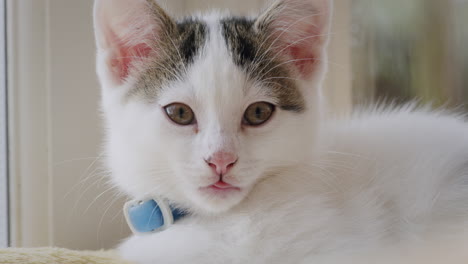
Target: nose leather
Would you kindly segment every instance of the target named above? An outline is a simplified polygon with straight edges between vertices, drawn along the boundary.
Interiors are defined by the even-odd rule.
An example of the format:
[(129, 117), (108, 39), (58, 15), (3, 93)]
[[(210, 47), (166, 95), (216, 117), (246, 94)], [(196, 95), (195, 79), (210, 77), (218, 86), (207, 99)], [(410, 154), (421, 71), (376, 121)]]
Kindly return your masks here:
[(212, 155), (207, 159), (205, 161), (213, 170), (216, 174), (220, 175), (224, 175), (234, 166), (237, 161), (238, 157), (234, 154), (229, 152), (219, 151)]

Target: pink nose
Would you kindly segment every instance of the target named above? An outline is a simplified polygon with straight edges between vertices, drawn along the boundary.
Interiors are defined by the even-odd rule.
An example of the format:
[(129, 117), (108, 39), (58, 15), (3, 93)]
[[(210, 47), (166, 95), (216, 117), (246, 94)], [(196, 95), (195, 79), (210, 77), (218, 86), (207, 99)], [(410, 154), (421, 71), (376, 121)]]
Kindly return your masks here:
[(213, 171), (219, 175), (224, 175), (234, 166), (237, 161), (237, 156), (234, 154), (228, 152), (224, 152), (220, 151), (215, 153), (210, 157), (204, 161), (213, 169)]

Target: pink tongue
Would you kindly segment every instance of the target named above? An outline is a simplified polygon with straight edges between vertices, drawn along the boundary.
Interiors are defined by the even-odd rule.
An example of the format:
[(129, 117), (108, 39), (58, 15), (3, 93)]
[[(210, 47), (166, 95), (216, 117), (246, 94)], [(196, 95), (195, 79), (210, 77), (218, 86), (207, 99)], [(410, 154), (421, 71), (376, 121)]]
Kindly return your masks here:
[(229, 184), (222, 181), (219, 181), (213, 185), (219, 188), (229, 188), (233, 186)]

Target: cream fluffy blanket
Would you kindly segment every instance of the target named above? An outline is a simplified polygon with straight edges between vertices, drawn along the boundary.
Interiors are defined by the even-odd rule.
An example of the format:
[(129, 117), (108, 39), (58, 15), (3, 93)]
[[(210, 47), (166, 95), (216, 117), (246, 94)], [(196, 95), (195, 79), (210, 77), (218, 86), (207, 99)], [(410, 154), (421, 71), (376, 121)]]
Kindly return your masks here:
[[(119, 259), (115, 252), (111, 251), (77, 251), (60, 248), (9, 248), (7, 249), (0, 249), (0, 264), (97, 264), (133, 264)], [(409, 250), (405, 252), (399, 251), (397, 255), (390, 252), (383, 254), (379, 254), (382, 252), (375, 252), (375, 255), (362, 258), (359, 256), (351, 256), (344, 258), (339, 258), (326, 262), (336, 264), (350, 263), (369, 264), (468, 264), (468, 244), (458, 244), (462, 247), (448, 247), (443, 245), (451, 244), (440, 241), (436, 247), (425, 248), (420, 250)]]
[(16, 248), (0, 249), (0, 264), (27, 264), (31, 263), (38, 264), (132, 264), (122, 260), (112, 251), (78, 251), (60, 248), (49, 248), (45, 247), (43, 248)]

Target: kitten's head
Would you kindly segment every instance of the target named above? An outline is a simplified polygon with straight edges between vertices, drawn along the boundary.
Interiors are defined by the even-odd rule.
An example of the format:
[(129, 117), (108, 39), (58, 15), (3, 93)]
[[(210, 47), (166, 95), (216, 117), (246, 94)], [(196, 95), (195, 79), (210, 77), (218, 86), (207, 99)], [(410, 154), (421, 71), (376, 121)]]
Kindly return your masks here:
[(300, 163), (310, 155), (320, 110), (320, 88), (324, 73), (325, 49), (328, 34), (330, 6), (328, 0), (279, 0), (258, 17), (248, 18), (215, 13), (176, 20), (167, 15), (153, 0), (96, 0), (94, 16), (97, 45), (97, 69), (102, 87), (102, 104), (107, 126), (106, 152), (115, 183), (132, 196), (159, 195), (193, 211), (214, 213), (225, 211), (244, 200), (259, 181), (277, 174)]

